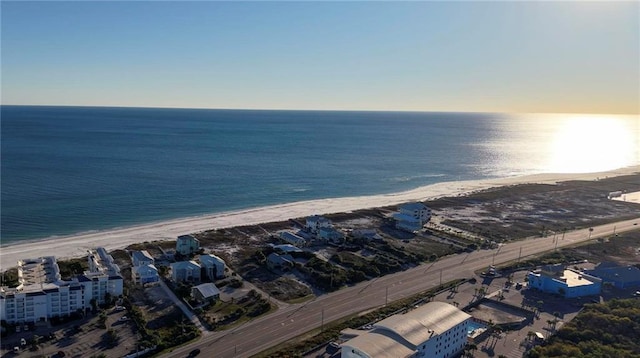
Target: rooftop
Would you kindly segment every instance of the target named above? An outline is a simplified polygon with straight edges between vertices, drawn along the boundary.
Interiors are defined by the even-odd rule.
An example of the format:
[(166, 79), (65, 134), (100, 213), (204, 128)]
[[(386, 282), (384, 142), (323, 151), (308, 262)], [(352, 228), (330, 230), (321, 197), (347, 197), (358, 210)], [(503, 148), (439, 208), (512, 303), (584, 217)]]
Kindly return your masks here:
[(193, 289), (197, 290), (201, 293), (204, 298), (207, 298), (214, 297), (220, 294), (220, 290), (212, 283), (205, 283), (193, 287)]
[(397, 334), (415, 346), (416, 346), (426, 341), (435, 335), (439, 335), (470, 318), (470, 315), (447, 303), (441, 302), (430, 302), (405, 314), (394, 315), (383, 320), (373, 326), (377, 328), (387, 329)]
[(386, 332), (368, 332), (353, 338), (342, 345), (355, 348), (363, 352), (366, 352), (370, 357), (381, 358), (400, 358), (411, 357), (415, 352), (415, 350), (387, 335)]

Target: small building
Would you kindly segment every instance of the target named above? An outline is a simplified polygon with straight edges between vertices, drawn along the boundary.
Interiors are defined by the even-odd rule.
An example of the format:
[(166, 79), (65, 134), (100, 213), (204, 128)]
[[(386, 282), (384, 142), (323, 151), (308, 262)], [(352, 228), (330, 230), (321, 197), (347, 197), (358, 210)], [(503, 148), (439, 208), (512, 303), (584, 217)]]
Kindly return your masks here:
[(204, 270), (206, 275), (210, 280), (214, 280), (226, 277), (226, 265), (224, 261), (216, 255), (210, 254), (204, 254), (199, 256), (200, 264)]
[(145, 250), (141, 250), (143, 251), (134, 251), (131, 253), (132, 261), (133, 266), (144, 266), (156, 264), (154, 258)]
[(201, 303), (212, 302), (217, 301), (220, 297), (220, 290), (212, 283), (204, 283), (199, 285), (198, 285), (191, 288), (191, 297), (195, 300)]
[(584, 270), (585, 273), (602, 279), (603, 283), (610, 283), (615, 287), (621, 289), (640, 287), (640, 268), (632, 265), (622, 266), (614, 262), (602, 262), (592, 270)]
[(275, 253), (271, 253), (267, 258), (266, 262), (267, 266), (270, 270), (276, 270), (287, 271), (294, 267), (294, 258), (289, 255), (280, 255)]
[(276, 251), (284, 253), (300, 253), (304, 251), (294, 245), (288, 244), (282, 244), (280, 245), (271, 245), (275, 251)]
[(585, 273), (570, 269), (566, 269), (563, 265), (544, 265), (541, 269), (534, 271), (528, 273), (528, 287), (549, 293), (558, 294), (566, 298), (572, 298), (599, 294), (601, 291), (601, 286), (602, 280), (594, 276)]
[(429, 222), (431, 217), (431, 211), (428, 207), (421, 203), (408, 203), (400, 206), (398, 212), (394, 213), (393, 217), (396, 222), (396, 228), (411, 232), (421, 230), (425, 224)]
[(302, 246), (306, 246), (307, 242), (304, 238), (293, 233), (288, 231), (280, 231), (279, 234), (280, 239), (292, 245), (300, 247)]
[(318, 238), (322, 240), (327, 241), (333, 244), (340, 244), (344, 242), (344, 234), (336, 229), (332, 227), (321, 227), (318, 231)]
[(306, 229), (313, 234), (317, 235), (321, 227), (322, 228), (329, 228), (333, 226), (330, 220), (322, 216), (314, 215), (306, 218)]
[(175, 283), (182, 282), (199, 283), (201, 280), (201, 266), (194, 261), (179, 261), (171, 264), (172, 279)]
[(381, 358), (424, 357), (433, 358), (443, 358), (454, 357), (462, 351), (467, 341), (467, 331), (471, 316), (450, 304), (442, 302), (430, 302), (404, 314), (396, 314), (374, 324), (373, 329), (347, 341), (341, 345), (341, 358), (360, 358), (364, 357)]
[(182, 235), (177, 237), (176, 244), (176, 252), (184, 256), (192, 255), (197, 252), (200, 248), (200, 243), (198, 239), (191, 235)]
[(354, 229), (351, 233), (352, 236), (357, 239), (362, 239), (372, 241), (380, 241), (384, 239), (378, 234), (378, 232), (374, 229)]
[(150, 283), (158, 282), (160, 278), (159, 275), (158, 270), (154, 264), (147, 264), (149, 265), (135, 266), (132, 267), (132, 279), (135, 284), (140, 284), (142, 285)]

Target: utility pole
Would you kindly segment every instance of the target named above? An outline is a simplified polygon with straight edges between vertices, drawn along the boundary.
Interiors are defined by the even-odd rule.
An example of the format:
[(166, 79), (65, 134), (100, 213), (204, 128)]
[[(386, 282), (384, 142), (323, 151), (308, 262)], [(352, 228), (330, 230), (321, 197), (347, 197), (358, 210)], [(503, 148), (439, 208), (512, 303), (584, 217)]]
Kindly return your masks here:
[(441, 269), (440, 272), (440, 285), (442, 285), (442, 275), (443, 269)]
[(387, 305), (388, 301), (388, 286), (386, 286), (385, 291), (385, 306)]
[(519, 263), (520, 259), (521, 259), (522, 247), (522, 245), (519, 250), (519, 254), (517, 262)]
[(322, 307), (321, 314), (321, 332), (325, 331), (324, 330), (324, 307)]

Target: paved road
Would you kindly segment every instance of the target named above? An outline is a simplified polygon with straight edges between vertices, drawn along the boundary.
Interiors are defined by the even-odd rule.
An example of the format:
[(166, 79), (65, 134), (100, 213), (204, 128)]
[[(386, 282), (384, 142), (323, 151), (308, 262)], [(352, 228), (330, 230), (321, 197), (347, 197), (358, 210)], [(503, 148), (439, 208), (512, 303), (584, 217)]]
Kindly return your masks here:
[(483, 250), (447, 257), (436, 262), (422, 265), (409, 270), (382, 277), (331, 293), (302, 304), (292, 305), (271, 314), (246, 323), (232, 330), (212, 333), (189, 345), (181, 347), (163, 356), (168, 357), (185, 357), (191, 349), (200, 348), (203, 356), (213, 356), (221, 358), (236, 357), (248, 357), (312, 329), (320, 327), (323, 322), (329, 322), (353, 313), (380, 306), (386, 302), (403, 298), (434, 287), (443, 282), (459, 278), (471, 277), (474, 271), (487, 267), (493, 263), (498, 264), (583, 241), (593, 238), (608, 236), (620, 232), (629, 231), (640, 228), (640, 218), (594, 227), (592, 231), (584, 229), (551, 236), (544, 238), (533, 238), (507, 244), (492, 250)]

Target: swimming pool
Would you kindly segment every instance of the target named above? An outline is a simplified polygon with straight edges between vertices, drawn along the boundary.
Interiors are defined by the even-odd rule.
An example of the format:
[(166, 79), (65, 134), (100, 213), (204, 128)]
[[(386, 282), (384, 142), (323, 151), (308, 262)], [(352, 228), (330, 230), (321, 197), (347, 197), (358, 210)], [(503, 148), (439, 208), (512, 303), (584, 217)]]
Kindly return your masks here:
[(487, 326), (481, 323), (476, 321), (470, 320), (467, 329), (467, 335), (471, 335), (474, 330), (481, 328), (486, 328)]

